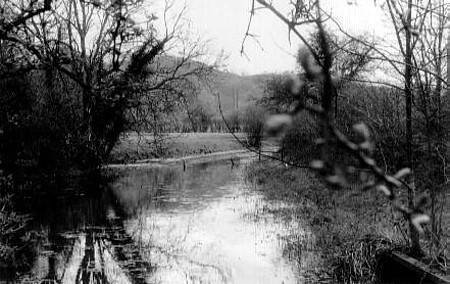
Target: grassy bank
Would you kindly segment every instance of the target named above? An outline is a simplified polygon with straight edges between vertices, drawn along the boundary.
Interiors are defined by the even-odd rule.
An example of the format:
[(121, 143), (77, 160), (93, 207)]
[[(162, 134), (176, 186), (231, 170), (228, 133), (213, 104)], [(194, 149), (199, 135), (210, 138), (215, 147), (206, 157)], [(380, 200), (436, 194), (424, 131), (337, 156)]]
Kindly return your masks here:
[[(405, 240), (397, 222), (398, 218), (393, 218), (393, 212), (383, 196), (374, 192), (361, 192), (357, 190), (333, 190), (326, 188), (309, 170), (288, 168), (272, 162), (250, 164), (246, 171), (246, 180), (262, 192), (269, 200), (280, 200), (291, 203), (295, 203), (295, 217), (308, 227), (314, 236), (314, 240), (306, 240), (300, 237), (292, 237), (286, 247), (287, 253), (294, 261), (301, 256), (305, 249), (320, 251), (323, 256), (324, 268), (314, 268), (320, 276), (326, 274), (339, 282), (350, 283), (369, 283), (375, 280), (376, 262), (376, 255), (383, 250), (389, 250), (395, 247), (400, 248), (405, 244)], [(282, 218), (286, 215), (282, 208), (273, 211), (274, 215)], [(313, 243), (305, 246), (305, 241)]]
[[(205, 154), (223, 151), (237, 150), (241, 150), (242, 146), (237, 142), (231, 134), (227, 133), (170, 133), (165, 135), (159, 146), (155, 146), (153, 134), (143, 134), (139, 135), (135, 133), (126, 133), (121, 139), (114, 149), (111, 156), (110, 162), (115, 163), (127, 163), (134, 162), (138, 160), (156, 158), (177, 158), (192, 155)], [(237, 134), (238, 137), (243, 137), (243, 134)]]

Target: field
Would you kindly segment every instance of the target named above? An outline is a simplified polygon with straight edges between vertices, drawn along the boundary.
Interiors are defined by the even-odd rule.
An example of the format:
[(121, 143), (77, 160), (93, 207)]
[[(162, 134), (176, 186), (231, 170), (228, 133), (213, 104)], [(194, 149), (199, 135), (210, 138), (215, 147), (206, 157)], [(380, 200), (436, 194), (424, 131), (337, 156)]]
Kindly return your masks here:
[[(242, 145), (229, 133), (172, 133), (164, 135), (163, 139), (160, 144), (161, 148), (158, 149), (154, 144), (154, 136), (147, 133), (142, 133), (139, 135), (136, 133), (126, 133), (121, 139), (113, 151), (110, 162), (115, 163), (126, 163), (133, 162), (138, 160), (154, 158), (174, 158), (192, 155), (205, 154), (223, 151), (238, 150), (243, 149)], [(239, 133), (235, 135), (240, 138), (244, 138), (243, 134)]]

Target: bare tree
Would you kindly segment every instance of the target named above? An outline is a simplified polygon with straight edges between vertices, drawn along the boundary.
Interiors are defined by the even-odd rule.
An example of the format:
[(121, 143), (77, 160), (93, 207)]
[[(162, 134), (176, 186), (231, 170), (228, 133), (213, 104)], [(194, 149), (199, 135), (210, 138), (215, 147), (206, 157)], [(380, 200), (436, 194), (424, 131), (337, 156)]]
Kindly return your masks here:
[[(23, 27), (20, 36), (7, 39), (24, 47), (26, 52), (38, 60), (41, 65), (50, 69), (78, 84), (81, 98), (83, 123), (83, 135), (87, 145), (87, 151), (102, 159), (108, 155), (120, 135), (130, 122), (127, 118), (136, 118), (139, 114), (139, 120), (148, 119), (148, 110), (165, 111), (168, 107), (161, 110), (161, 105), (176, 100), (182, 93), (178, 91), (182, 81), (201, 80), (213, 67), (194, 61), (201, 60), (205, 50), (200, 39), (188, 39), (183, 33), (183, 22), (184, 9), (172, 16), (173, 2), (167, 1), (162, 16), (164, 27), (161, 32), (154, 26), (158, 16), (153, 14), (146, 17), (143, 23), (137, 21), (138, 13), (142, 6), (142, 1), (137, 0), (93, 2), (78, 0), (72, 1), (67, 0), (57, 2), (51, 12), (32, 19), (32, 24)], [(141, 109), (134, 112), (134, 116), (127, 115), (129, 109)], [(179, 53), (177, 57), (169, 55), (171, 51)], [(155, 103), (159, 103), (159, 107), (155, 108)]]
[[(444, 84), (442, 76), (435, 70), (430, 70), (415, 64), (414, 48), (420, 43), (414, 27), (422, 28), (426, 24), (424, 18), (428, 13), (428, 6), (408, 0), (402, 2), (387, 0), (385, 4), (396, 32), (400, 57), (392, 56), (362, 39), (352, 36), (343, 29), (340, 24), (320, 7), (320, 1), (291, 1), (292, 12), (287, 16), (282, 13), (270, 2), (263, 0), (254, 0), (246, 37), (251, 36), (250, 30), (252, 18), (257, 10), (267, 9), (288, 26), (289, 34), (293, 34), (299, 38), (305, 46), (299, 56), (301, 65), (307, 74), (321, 85), (320, 104), (312, 104), (300, 98), (304, 97), (300, 92), (301, 83), (293, 84), (292, 93), (297, 94), (299, 98), (293, 111), (288, 115), (275, 116), (266, 123), (268, 128), (278, 128), (292, 123), (292, 117), (301, 111), (306, 111), (314, 114), (321, 122), (321, 136), (317, 141), (321, 148), (320, 159), (311, 162), (310, 167), (318, 171), (331, 186), (343, 186), (347, 183), (345, 166), (337, 164), (329, 155), (330, 147), (337, 146), (346, 151), (358, 161), (360, 167), (368, 169), (373, 174), (373, 180), (367, 183), (363, 188), (376, 188), (387, 196), (397, 210), (401, 212), (409, 226), (411, 245), (411, 253), (419, 255), (423, 253), (419, 242), (419, 234), (422, 230), (421, 224), (429, 221), (429, 217), (423, 214), (424, 199), (415, 200), (414, 195), (415, 188), (414, 181), (407, 182), (401, 180), (414, 168), (412, 147), (413, 135), (412, 120), (414, 77), (417, 72), (425, 72)], [(402, 169), (394, 175), (389, 175), (377, 165), (373, 156), (374, 147), (369, 128), (363, 123), (353, 125), (355, 132), (361, 137), (363, 142), (353, 142), (337, 129), (331, 115), (332, 99), (336, 97), (337, 91), (336, 85), (332, 77), (333, 61), (332, 49), (324, 25), (325, 20), (334, 23), (344, 35), (370, 49), (374, 54), (367, 57), (373, 60), (382, 60), (388, 63), (401, 77), (404, 85), (403, 89), (405, 94), (406, 134), (404, 138), (407, 146), (407, 168)], [(318, 31), (319, 52), (297, 28), (303, 25), (314, 25)], [(408, 204), (402, 204), (396, 196), (395, 189), (406, 187), (408, 194)]]
[(447, 134), (443, 123), (442, 98), (445, 93), (443, 89), (443, 82), (440, 78), (445, 74), (446, 62), (445, 58), (446, 50), (444, 37), (445, 33), (445, 27), (450, 6), (445, 4), (444, 1), (437, 0), (427, 2), (425, 7), (418, 7), (420, 13), (415, 17), (420, 17), (421, 21), (417, 21), (420, 27), (416, 31), (417, 43), (412, 55), (412, 64), (415, 68), (413, 72), (413, 84), (415, 97), (413, 101), (413, 105), (423, 117), (423, 124), (419, 125), (425, 135), (426, 150), (423, 154), (428, 161), (435, 161), (426, 163), (426, 167), (417, 166), (419, 171), (423, 173), (418, 181), (421, 187), (429, 189), (431, 202), (431, 251), (437, 258), (442, 252), (441, 238), (442, 234), (442, 222), (438, 208), (440, 203), (438, 197), (448, 183), (446, 175), (447, 159), (445, 155), (447, 146), (446, 141)]
[(21, 27), (26, 24), (29, 20), (50, 10), (52, 4), (52, 0), (36, 1), (22, 1), (18, 3), (14, 1), (6, 0), (0, 4), (0, 40), (4, 39)]

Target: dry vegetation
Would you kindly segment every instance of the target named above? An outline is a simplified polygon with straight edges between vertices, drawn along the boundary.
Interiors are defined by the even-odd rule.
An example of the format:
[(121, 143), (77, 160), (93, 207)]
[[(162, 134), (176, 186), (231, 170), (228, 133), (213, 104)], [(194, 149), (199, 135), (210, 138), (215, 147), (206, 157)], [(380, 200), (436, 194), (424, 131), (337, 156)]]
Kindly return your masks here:
[(277, 162), (251, 163), (247, 169), (246, 178), (247, 182), (263, 193), (268, 200), (281, 200), (295, 205), (294, 217), (291, 211), (285, 213), (286, 207), (278, 208), (271, 212), (278, 218), (296, 218), (301, 222), (305, 222), (313, 234), (312, 239), (305, 239), (295, 235), (288, 239), (286, 247), (287, 253), (300, 267), (302, 254), (305, 250), (320, 251), (324, 259), (324, 265), (316, 273), (322, 276), (326, 274), (341, 282), (350, 283), (350, 282), (367, 283), (375, 280), (376, 262), (376, 256), (381, 252), (397, 248), (402, 249), (406, 247), (407, 241), (406, 233), (399, 226), (400, 219), (380, 195), (373, 192), (362, 194), (356, 189), (345, 189), (338, 191), (330, 189), (324, 184), (310, 171), (305, 169), (291, 168), (287, 169)]

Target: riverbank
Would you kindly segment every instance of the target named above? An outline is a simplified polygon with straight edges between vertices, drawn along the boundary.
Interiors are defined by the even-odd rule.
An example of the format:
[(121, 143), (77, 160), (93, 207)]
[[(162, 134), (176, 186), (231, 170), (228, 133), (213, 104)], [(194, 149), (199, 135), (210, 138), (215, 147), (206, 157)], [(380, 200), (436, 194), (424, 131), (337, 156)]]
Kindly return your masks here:
[[(399, 218), (394, 218), (392, 209), (383, 197), (375, 192), (361, 192), (357, 190), (330, 190), (319, 181), (312, 172), (304, 169), (287, 168), (278, 163), (270, 162), (252, 163), (247, 166), (246, 179), (256, 190), (261, 191), (268, 200), (280, 200), (296, 204), (295, 216), (309, 227), (314, 236), (312, 240), (306, 240), (300, 236), (293, 236), (288, 240), (287, 253), (294, 260), (309, 250), (320, 251), (322, 255), (324, 265), (315, 272), (319, 275), (327, 275), (339, 282), (352, 283), (370, 283), (375, 281), (376, 263), (376, 257), (380, 252), (390, 250), (394, 248), (400, 249), (406, 245), (403, 231), (399, 229)], [(280, 218), (293, 218), (282, 207), (273, 211), (274, 215)]]
[[(141, 161), (161, 159), (174, 159), (183, 157), (209, 154), (218, 152), (237, 151), (243, 150), (242, 145), (229, 133), (169, 133), (165, 134), (159, 144), (160, 148), (155, 147), (154, 136), (148, 133), (125, 133), (112, 151), (109, 163), (116, 164), (120, 164), (135, 163)], [(243, 140), (244, 134), (238, 132), (236, 136)]]
[(185, 167), (189, 165), (205, 163), (220, 162), (228, 160), (232, 165), (239, 163), (239, 160), (253, 158), (258, 156), (258, 154), (254, 152), (247, 150), (233, 150), (229, 151), (222, 151), (204, 154), (190, 155), (178, 158), (162, 158), (148, 159), (138, 160), (131, 163), (111, 164), (106, 165), (105, 168), (127, 168), (148, 167), (171, 166), (179, 165), (180, 166)]

